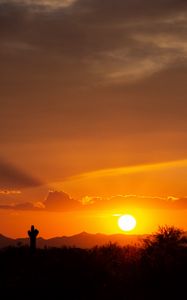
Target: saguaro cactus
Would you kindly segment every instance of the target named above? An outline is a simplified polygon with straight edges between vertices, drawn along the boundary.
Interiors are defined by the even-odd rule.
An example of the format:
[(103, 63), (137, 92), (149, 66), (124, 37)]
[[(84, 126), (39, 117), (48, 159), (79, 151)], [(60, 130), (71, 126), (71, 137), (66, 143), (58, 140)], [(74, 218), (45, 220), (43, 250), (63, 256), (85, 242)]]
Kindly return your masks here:
[(28, 233), (30, 240), (30, 249), (33, 253), (35, 251), (36, 247), (36, 238), (39, 233), (40, 232), (36, 229), (35, 228), (33, 224), (31, 227), (31, 230), (28, 231)]

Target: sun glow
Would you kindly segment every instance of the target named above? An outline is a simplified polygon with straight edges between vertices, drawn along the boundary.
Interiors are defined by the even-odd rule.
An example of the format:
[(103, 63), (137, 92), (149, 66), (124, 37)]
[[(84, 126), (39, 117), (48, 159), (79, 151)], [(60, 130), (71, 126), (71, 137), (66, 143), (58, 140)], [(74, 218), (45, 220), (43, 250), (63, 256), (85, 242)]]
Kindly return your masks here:
[(119, 226), (121, 230), (125, 231), (129, 231), (133, 230), (136, 226), (136, 222), (135, 218), (131, 215), (125, 214), (127, 215), (122, 215), (118, 220), (118, 226)]

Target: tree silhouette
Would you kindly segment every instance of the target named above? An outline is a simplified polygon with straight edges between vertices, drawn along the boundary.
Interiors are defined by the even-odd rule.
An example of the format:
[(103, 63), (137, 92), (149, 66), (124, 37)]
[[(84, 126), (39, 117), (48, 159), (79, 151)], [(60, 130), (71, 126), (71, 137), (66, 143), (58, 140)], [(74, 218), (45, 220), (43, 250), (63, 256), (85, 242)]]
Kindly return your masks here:
[(144, 239), (144, 241), (145, 245), (149, 248), (172, 248), (174, 247), (175, 248), (184, 244), (187, 242), (186, 238), (183, 236), (184, 232), (182, 229), (172, 226), (165, 225), (163, 226), (159, 226), (158, 231), (156, 232), (146, 239)]
[(159, 277), (164, 276), (164, 272), (169, 273), (171, 269), (177, 267), (180, 262), (186, 248), (187, 240), (182, 229), (172, 226), (165, 225), (163, 226), (159, 226), (158, 231), (153, 234), (148, 238), (144, 239), (144, 243), (145, 247), (144, 247), (142, 256), (143, 262), (153, 270), (155, 274), (156, 269), (159, 273)]
[(40, 232), (36, 229), (35, 229), (34, 225), (31, 225), (31, 230), (28, 231), (28, 233), (30, 240), (30, 248), (31, 252), (34, 252), (36, 248), (36, 238), (39, 233)]

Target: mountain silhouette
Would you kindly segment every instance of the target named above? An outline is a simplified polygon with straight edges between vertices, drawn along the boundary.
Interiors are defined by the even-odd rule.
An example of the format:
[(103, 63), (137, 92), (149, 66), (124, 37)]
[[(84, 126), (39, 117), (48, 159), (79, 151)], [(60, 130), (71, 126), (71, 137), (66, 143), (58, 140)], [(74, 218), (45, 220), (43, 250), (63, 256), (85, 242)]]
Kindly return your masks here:
[[(81, 232), (81, 233), (70, 236), (65, 236), (55, 237), (47, 239), (45, 239), (41, 237), (37, 238), (37, 247), (39, 248), (50, 247), (62, 247), (64, 246), (71, 247), (90, 248), (96, 246), (100, 246), (109, 243), (109, 242), (116, 243), (122, 246), (129, 245), (127, 244), (133, 245), (141, 243), (141, 240), (147, 236), (145, 235), (135, 235), (115, 234), (109, 235), (100, 233), (92, 234), (85, 232)], [(0, 248), (2, 248), (10, 246), (14, 246), (29, 245), (29, 238), (17, 238), (15, 239), (7, 237), (1, 234), (0, 235)]]

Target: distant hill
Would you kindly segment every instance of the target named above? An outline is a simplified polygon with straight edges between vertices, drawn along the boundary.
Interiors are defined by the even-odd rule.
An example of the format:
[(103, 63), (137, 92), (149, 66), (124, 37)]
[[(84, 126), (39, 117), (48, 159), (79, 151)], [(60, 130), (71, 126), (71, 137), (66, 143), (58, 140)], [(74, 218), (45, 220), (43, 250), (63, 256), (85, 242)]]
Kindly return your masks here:
[(16, 245), (15, 240), (16, 242), (16, 240), (6, 237), (1, 234), (0, 235), (0, 248), (6, 247), (10, 245), (11, 246)]
[[(146, 237), (146, 235), (135, 235), (115, 234), (109, 235), (97, 233), (98, 234), (91, 234), (84, 232), (82, 232), (82, 233), (70, 236), (54, 237), (55, 238), (45, 239), (41, 237), (40, 236), (37, 240), (37, 247), (39, 248), (50, 247), (61, 247), (65, 246), (72, 247), (89, 248), (93, 247), (97, 245), (100, 246), (109, 243), (109, 242), (116, 243), (122, 246), (129, 245), (136, 245), (140, 244), (142, 239)], [(14, 239), (7, 237), (4, 236), (0, 234), (0, 248), (3, 248), (9, 246), (14, 246), (29, 245), (29, 239), (27, 238), (20, 238)]]

